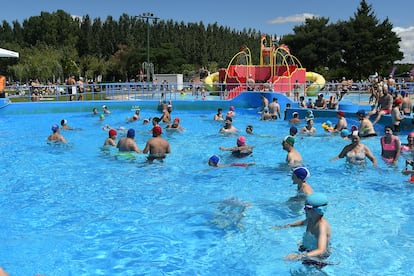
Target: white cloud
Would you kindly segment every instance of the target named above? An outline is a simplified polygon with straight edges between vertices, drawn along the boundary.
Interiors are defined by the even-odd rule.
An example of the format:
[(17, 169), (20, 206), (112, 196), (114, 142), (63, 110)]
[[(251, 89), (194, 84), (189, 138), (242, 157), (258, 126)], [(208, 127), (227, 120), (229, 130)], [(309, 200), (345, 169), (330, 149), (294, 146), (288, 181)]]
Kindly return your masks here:
[(411, 26), (407, 28), (396, 27), (392, 29), (401, 39), (400, 44), (399, 42), (401, 52), (403, 52), (404, 56), (403, 60), (402, 60), (398, 63), (414, 63), (414, 26)]
[(269, 24), (277, 24), (292, 23), (305, 22), (305, 19), (309, 18), (318, 17), (320, 16), (318, 15), (308, 13), (304, 13), (302, 14), (297, 14), (285, 17), (279, 17), (269, 20), (268, 21)]

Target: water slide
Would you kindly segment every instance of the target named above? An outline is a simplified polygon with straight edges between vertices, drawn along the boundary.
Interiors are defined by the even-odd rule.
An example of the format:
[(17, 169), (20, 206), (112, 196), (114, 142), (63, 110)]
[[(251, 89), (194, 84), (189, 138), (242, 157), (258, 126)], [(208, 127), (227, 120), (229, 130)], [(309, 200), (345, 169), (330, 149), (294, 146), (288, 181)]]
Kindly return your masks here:
[(311, 72), (306, 72), (306, 81), (312, 82), (312, 84), (306, 88), (307, 95), (309, 96), (313, 96), (317, 95), (320, 90), (325, 86), (325, 78), (321, 75), (317, 73)]
[(207, 90), (210, 91), (215, 91), (218, 89), (214, 87), (214, 83), (218, 83), (219, 79), (219, 72), (215, 72), (206, 77), (204, 80), (205, 85)]

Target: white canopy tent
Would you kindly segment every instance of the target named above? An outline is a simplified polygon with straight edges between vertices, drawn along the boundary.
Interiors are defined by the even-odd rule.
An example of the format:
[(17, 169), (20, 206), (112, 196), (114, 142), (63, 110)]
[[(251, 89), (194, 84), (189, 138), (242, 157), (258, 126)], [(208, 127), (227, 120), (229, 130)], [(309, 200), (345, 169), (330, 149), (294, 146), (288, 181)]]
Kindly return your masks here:
[(19, 58), (19, 53), (17, 52), (11, 51), (6, 49), (0, 48), (0, 57), (4, 57)]

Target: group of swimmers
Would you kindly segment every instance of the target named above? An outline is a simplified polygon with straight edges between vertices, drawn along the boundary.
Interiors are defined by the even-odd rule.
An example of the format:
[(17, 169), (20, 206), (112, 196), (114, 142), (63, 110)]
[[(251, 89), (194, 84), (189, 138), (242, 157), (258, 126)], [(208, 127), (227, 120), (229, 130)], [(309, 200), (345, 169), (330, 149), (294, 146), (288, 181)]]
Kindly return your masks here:
[[(108, 136), (105, 140), (103, 146), (104, 148), (113, 147), (117, 147), (119, 156), (128, 155), (129, 157), (133, 153), (141, 153), (148, 154), (147, 159), (150, 163), (155, 160), (163, 161), (171, 151), (170, 145), (168, 141), (161, 137), (162, 133), (162, 128), (159, 124), (161, 119), (155, 116), (152, 120), (153, 127), (151, 131), (153, 136), (147, 141), (143, 150), (140, 150), (135, 141), (135, 129), (133, 128), (126, 129), (123, 127), (118, 128), (118, 130), (107, 125), (102, 128), (108, 132)], [(61, 122), (61, 127), (56, 124), (51, 125), (52, 134), (47, 137), (48, 142), (59, 143), (67, 143), (67, 141), (60, 132), (60, 130), (73, 130), (73, 128), (67, 125), (67, 120), (63, 119)], [(102, 108), (102, 114), (98, 113), (97, 108), (93, 108), (93, 115), (100, 115), (100, 120), (104, 120), (104, 114), (111, 114), (111, 113), (105, 104)], [(179, 125), (179, 118), (175, 118), (173, 123), (167, 124), (166, 128), (173, 129), (184, 130), (184, 128)], [(136, 108), (134, 114), (131, 118), (127, 117), (126, 121), (130, 123), (137, 121), (141, 118), (139, 115), (139, 108)], [(126, 135), (117, 141), (118, 131), (122, 132)], [(142, 124), (147, 124), (150, 119), (144, 119)]]
[[(298, 250), (302, 253), (286, 255), (286, 259), (300, 259), (305, 263), (324, 263), (323, 260), (330, 255), (329, 245), (331, 234), (330, 226), (324, 215), (328, 201), (326, 196), (322, 193), (314, 192), (311, 186), (307, 181), (310, 175), (309, 169), (302, 167), (302, 158), (299, 152), (294, 148), (295, 136), (299, 131), (296, 127), (292, 126), (289, 131), (289, 135), (282, 140), (282, 148), (287, 151), (286, 162), (292, 169), (292, 182), (298, 185), (298, 193), (304, 196), (304, 207), (306, 218), (300, 221), (274, 228), (278, 229), (299, 226), (306, 226), (306, 231), (304, 235), (302, 245)], [(332, 131), (347, 135), (340, 136), (351, 140), (351, 144), (345, 146), (337, 156), (331, 159), (331, 161), (346, 157), (348, 162), (359, 164), (364, 163), (367, 157), (376, 167), (377, 162), (375, 157), (367, 146), (361, 143), (361, 138), (376, 136), (375, 130), (368, 120), (366, 112), (362, 110), (356, 113), (360, 121), (360, 127), (353, 126), (349, 132), (344, 112), (337, 111), (338, 122), (332, 127)], [(104, 146), (116, 146), (122, 152), (150, 153), (148, 160), (163, 160), (167, 154), (171, 152), (169, 143), (161, 137), (162, 129), (159, 124), (161, 118), (155, 117), (151, 120), (153, 124), (152, 132), (153, 136), (147, 143), (143, 151), (139, 150), (134, 140), (135, 131), (132, 127), (126, 131), (126, 136), (116, 142), (117, 130), (112, 128), (108, 128), (108, 137), (105, 141)], [(397, 163), (401, 150), (414, 150), (414, 131), (407, 136), (408, 144), (401, 144), (397, 136), (393, 134), (393, 126), (384, 127), (385, 135), (380, 139), (382, 148), (381, 155), (386, 162)], [(239, 132), (233, 125), (233, 120), (236, 116), (234, 105), (232, 105), (224, 118), (223, 111), (220, 107), (215, 115), (213, 120), (225, 122), (218, 132), (225, 134)], [(252, 154), (254, 146), (248, 145), (245, 136), (239, 135), (236, 141), (236, 145), (232, 147), (218, 147), (222, 151), (230, 151), (232, 156), (239, 158), (243, 158)], [(221, 164), (219, 155), (213, 155), (208, 159), (208, 164), (213, 167), (236, 166), (247, 167), (255, 163), (241, 163)], [(316, 130), (313, 125), (314, 117), (312, 112), (308, 112), (306, 119), (307, 125), (300, 129), (300, 133), (314, 134)], [(56, 141), (67, 142), (59, 132), (58, 124), (52, 126), (53, 133), (47, 139)], [(175, 118), (172, 123), (168, 123), (166, 128), (177, 128), (182, 130), (179, 118)], [(127, 118), (128, 123), (141, 119), (137, 109), (131, 118)], [(168, 105), (163, 110), (164, 119), (171, 115)], [(246, 128), (246, 133), (253, 133), (253, 126), (249, 124)], [(414, 175), (414, 170), (405, 169), (406, 173)], [(60, 125), (68, 127), (67, 121), (63, 120)], [(405, 165), (414, 165), (414, 163), (408, 160)], [(144, 119), (142, 123), (148, 123), (149, 119)]]

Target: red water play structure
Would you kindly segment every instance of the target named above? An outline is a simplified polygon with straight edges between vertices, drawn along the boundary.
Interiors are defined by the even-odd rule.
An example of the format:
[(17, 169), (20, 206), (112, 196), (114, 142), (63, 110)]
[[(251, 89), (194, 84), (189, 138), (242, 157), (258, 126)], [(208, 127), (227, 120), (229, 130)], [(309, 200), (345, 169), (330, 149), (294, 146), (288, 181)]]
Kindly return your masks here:
[(273, 42), (267, 43), (267, 39), (266, 35), (262, 35), (261, 40), (260, 65), (253, 65), (252, 62), (250, 50), (247, 46), (243, 46), (237, 54), (230, 61), (228, 67), (210, 75), (204, 80), (208, 90), (217, 90), (216, 84), (223, 84), (228, 92), (226, 99), (232, 99), (244, 91), (265, 91), (271, 86), (273, 92), (286, 93), (293, 91), (296, 81), (301, 84), (305, 84), (307, 80), (313, 82), (313, 86), (307, 88), (308, 95), (317, 93), (315, 89), (319, 91), (325, 83), (324, 78), (317, 73), (307, 72), (313, 74), (307, 74), (306, 69), (302, 67), (300, 61), (290, 53), (289, 47), (283, 44), (277, 47)]

